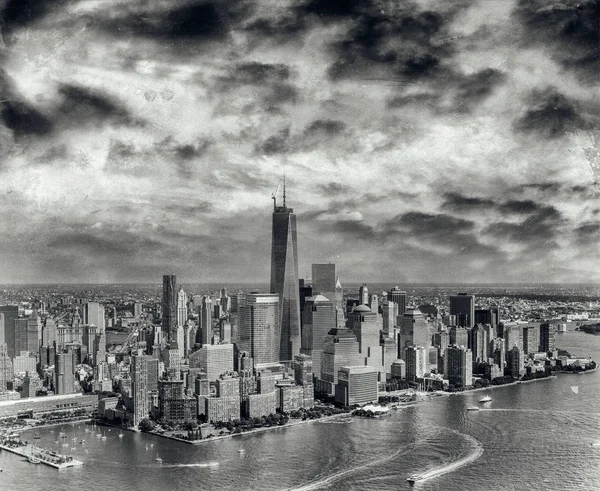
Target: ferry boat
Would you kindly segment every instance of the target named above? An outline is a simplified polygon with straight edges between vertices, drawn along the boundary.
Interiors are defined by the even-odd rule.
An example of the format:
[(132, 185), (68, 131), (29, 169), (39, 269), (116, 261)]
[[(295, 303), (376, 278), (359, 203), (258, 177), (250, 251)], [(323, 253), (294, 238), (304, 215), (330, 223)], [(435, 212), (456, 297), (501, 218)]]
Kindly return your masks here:
[(493, 399), (489, 396), (486, 396), (479, 400), (479, 403), (485, 403), (493, 401), (491, 400)]

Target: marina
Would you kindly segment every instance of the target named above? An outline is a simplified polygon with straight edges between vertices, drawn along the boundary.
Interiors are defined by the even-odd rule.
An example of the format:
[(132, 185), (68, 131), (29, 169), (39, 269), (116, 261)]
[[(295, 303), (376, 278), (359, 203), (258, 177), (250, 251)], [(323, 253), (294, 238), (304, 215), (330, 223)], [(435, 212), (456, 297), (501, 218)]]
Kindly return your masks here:
[(29, 463), (36, 464), (44, 464), (59, 470), (64, 469), (82, 466), (84, 463), (74, 459), (71, 456), (63, 455), (31, 445), (19, 446), (11, 446), (1, 443), (0, 448), (8, 452), (24, 457)]

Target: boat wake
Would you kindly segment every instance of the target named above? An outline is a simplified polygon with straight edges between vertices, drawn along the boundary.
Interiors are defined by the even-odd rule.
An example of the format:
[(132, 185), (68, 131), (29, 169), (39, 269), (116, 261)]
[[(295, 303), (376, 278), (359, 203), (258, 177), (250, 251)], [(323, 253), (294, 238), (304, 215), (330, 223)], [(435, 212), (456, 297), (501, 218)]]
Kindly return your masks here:
[(315, 490), (338, 480), (348, 475), (370, 467), (378, 466), (392, 460), (400, 455), (408, 453), (419, 445), (423, 443), (426, 439), (421, 439), (405, 447), (401, 447), (399, 450), (384, 458), (374, 460), (362, 465), (341, 471), (319, 480), (300, 487), (292, 488), (288, 491), (308, 491)]
[(457, 431), (445, 428), (448, 430), (466, 439), (471, 445), (471, 452), (467, 455), (458, 460), (455, 461), (430, 470), (424, 473), (410, 476), (407, 480), (411, 483), (423, 482), (424, 481), (445, 474), (452, 472), (463, 466), (467, 465), (476, 460), (483, 455), (484, 451), (483, 446), (480, 442), (471, 436)]
[(219, 462), (213, 461), (215, 462), (201, 463), (193, 463), (185, 464), (183, 463), (162, 465), (161, 468), (168, 467), (174, 468), (187, 467), (210, 468), (214, 468), (219, 466)]

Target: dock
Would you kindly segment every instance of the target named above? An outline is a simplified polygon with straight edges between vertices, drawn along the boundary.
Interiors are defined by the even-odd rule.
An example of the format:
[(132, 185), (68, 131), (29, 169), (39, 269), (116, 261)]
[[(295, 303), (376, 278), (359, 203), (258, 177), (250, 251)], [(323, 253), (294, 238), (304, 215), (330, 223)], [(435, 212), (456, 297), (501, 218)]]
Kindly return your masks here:
[(54, 452), (30, 445), (14, 447), (3, 444), (0, 444), (0, 449), (4, 450), (23, 457), (32, 464), (44, 464), (59, 470), (69, 468), (82, 466), (84, 463), (80, 461), (76, 460), (69, 456), (61, 455)]

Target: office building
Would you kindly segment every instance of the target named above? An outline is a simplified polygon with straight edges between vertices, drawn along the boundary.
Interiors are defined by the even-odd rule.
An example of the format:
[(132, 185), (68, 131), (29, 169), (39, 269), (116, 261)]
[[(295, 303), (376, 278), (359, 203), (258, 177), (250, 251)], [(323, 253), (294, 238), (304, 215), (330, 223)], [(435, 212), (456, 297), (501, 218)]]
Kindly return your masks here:
[(279, 321), (280, 316), (279, 295), (275, 293), (270, 294), (250, 293), (247, 297), (245, 306), (239, 307), (238, 320), (239, 351), (246, 351), (253, 358), (255, 363), (270, 363), (279, 361), (281, 351)]
[(83, 307), (83, 324), (88, 325), (96, 326), (98, 328), (98, 332), (105, 332), (105, 310), (103, 305), (97, 302), (87, 302)]
[(406, 380), (410, 383), (418, 382), (418, 379), (422, 379), (428, 371), (428, 351), (425, 347), (419, 346), (410, 346), (405, 349), (405, 358)]
[(544, 352), (551, 352), (555, 350), (555, 343), (556, 325), (546, 322), (541, 324), (540, 325), (540, 346), (539, 351)]
[(353, 331), (349, 329), (340, 329), (336, 328), (329, 332), (324, 342), (323, 349), (320, 379), (318, 383), (318, 389), (333, 396), (339, 371), (342, 366), (354, 366), (362, 363), (358, 340)]
[(222, 375), (215, 381), (216, 389), (216, 394), (205, 398), (206, 409), (205, 413), (207, 422), (229, 421), (235, 420), (240, 418), (240, 403), (239, 380), (237, 376), (226, 375)]
[(523, 351), (525, 354), (534, 353), (538, 351), (539, 345), (539, 334), (540, 330), (538, 326), (526, 326), (522, 328)]
[(326, 264), (312, 264), (312, 291), (314, 296), (319, 294), (327, 298), (333, 303), (334, 307), (338, 307), (336, 296), (336, 264), (328, 263)]
[(444, 375), (448, 380), (449, 384), (458, 387), (467, 387), (471, 386), (473, 382), (472, 375), (472, 365), (473, 363), (471, 350), (463, 346), (450, 346), (446, 348), (444, 358)]
[(199, 310), (199, 331), (201, 335), (200, 341), (203, 346), (212, 344), (212, 316), (213, 312), (212, 301), (211, 297), (207, 295), (202, 296), (201, 306)]
[(330, 330), (336, 328), (336, 310), (334, 305), (331, 300), (322, 295), (316, 295), (305, 300), (305, 305), (302, 314), (302, 353), (312, 357), (314, 370), (315, 374), (320, 374), (321, 364), (321, 358), (325, 339)]
[(75, 392), (75, 382), (73, 358), (73, 354), (70, 352), (55, 353), (54, 369), (55, 373), (54, 380), (55, 394), (59, 395), (72, 394)]
[(36, 370), (37, 358), (31, 353), (27, 351), (22, 351), (19, 355), (14, 357), (13, 362), (13, 374), (23, 374), (27, 372), (34, 373)]
[(367, 366), (342, 366), (338, 373), (338, 381), (335, 387), (335, 398), (338, 403), (348, 406), (357, 405), (361, 406), (370, 403), (378, 403), (378, 373), (375, 368)]
[(406, 292), (399, 290), (401, 289), (397, 286), (389, 290), (387, 297), (388, 301), (395, 303), (395, 317), (402, 316), (406, 311), (406, 299), (407, 295)]
[(40, 384), (40, 380), (36, 373), (27, 372), (23, 379), (23, 383), (21, 395), (21, 398), (31, 398), (36, 397), (37, 391)]
[(456, 324), (461, 327), (473, 327), (475, 319), (474, 317), (475, 309), (475, 296), (464, 293), (459, 293), (456, 295), (451, 295), (449, 298), (449, 314), (456, 316)]
[(383, 370), (382, 350), (380, 344), (380, 334), (381, 328), (380, 319), (376, 312), (371, 310), (367, 305), (357, 305), (352, 312), (348, 314), (347, 325), (355, 334), (359, 343), (359, 347), (362, 360), (362, 365), (368, 365), (377, 368), (381, 373)]
[(400, 320), (400, 332), (398, 338), (398, 358), (404, 359), (406, 348), (410, 346), (421, 346), (427, 348), (431, 345), (431, 329), (427, 320), (418, 309), (408, 309), (402, 316)]
[(4, 341), (7, 346), (7, 354), (10, 359), (14, 358), (21, 350), (15, 350), (15, 321), (19, 318), (18, 306), (14, 305), (6, 305), (4, 306), (0, 306), (0, 313), (3, 314), (4, 320)]
[(38, 313), (37, 309), (34, 308), (32, 313), (27, 320), (27, 345), (26, 350), (32, 353), (36, 353), (38, 352), (42, 337), (42, 323)]
[(186, 324), (188, 316), (188, 296), (181, 286), (177, 294), (177, 326), (182, 327)]
[(359, 289), (359, 300), (358, 298), (359, 305), (364, 305), (369, 306), (370, 302), (369, 294), (369, 290), (366, 284), (363, 284)]
[(52, 347), (57, 340), (57, 330), (56, 325), (54, 319), (46, 316), (42, 330), (42, 346), (48, 347)]
[(300, 352), (301, 338), (300, 304), (298, 270), (297, 231), (296, 218), (292, 208), (286, 207), (286, 193), (284, 180), (283, 201), (283, 206), (277, 206), (277, 200), (274, 196), (274, 208), (272, 226), (271, 278), (270, 291), (277, 294), (279, 298), (279, 313), (277, 327), (281, 330), (278, 335), (280, 346), (278, 358), (282, 361), (288, 361), (293, 360), (293, 356)]
[(198, 368), (205, 374), (207, 379), (212, 382), (218, 379), (220, 375), (233, 371), (234, 365), (234, 348), (233, 344), (221, 344), (217, 345), (204, 345), (198, 350), (189, 355), (189, 364), (190, 368)]
[(472, 351), (473, 361), (483, 362), (487, 360), (489, 347), (489, 332), (481, 325), (477, 325), (468, 331), (467, 329), (468, 339), (467, 347)]
[(173, 349), (177, 348), (177, 294), (176, 275), (163, 275), (162, 318), (162, 331), (167, 338), (169, 346)]

